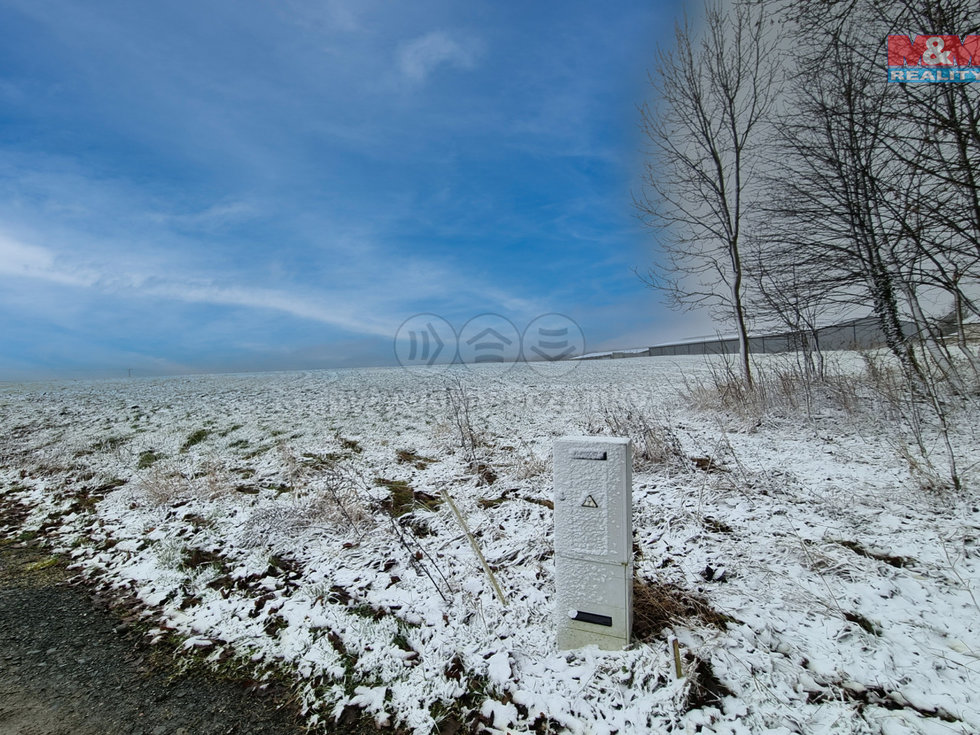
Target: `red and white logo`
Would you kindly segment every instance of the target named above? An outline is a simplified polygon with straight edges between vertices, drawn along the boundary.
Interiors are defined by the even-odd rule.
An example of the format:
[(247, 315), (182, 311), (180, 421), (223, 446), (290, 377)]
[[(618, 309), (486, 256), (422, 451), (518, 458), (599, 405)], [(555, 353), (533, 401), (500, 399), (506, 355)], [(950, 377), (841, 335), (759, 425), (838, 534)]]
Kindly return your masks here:
[(941, 83), (964, 82), (980, 82), (980, 35), (961, 36), (951, 35), (918, 35), (914, 38), (902, 35), (889, 35), (887, 41), (888, 82)]

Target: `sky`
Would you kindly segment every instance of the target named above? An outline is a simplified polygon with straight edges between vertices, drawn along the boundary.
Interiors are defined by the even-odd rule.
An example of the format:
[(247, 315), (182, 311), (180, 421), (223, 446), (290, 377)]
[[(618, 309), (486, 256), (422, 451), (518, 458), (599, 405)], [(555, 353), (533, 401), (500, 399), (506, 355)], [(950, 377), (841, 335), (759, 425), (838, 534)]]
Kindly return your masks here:
[(543, 313), (563, 313), (580, 325), (588, 350), (643, 345), (712, 331), (701, 322), (668, 310), (638, 276), (655, 258), (656, 237), (639, 223), (631, 203), (644, 157), (637, 107), (649, 98), (646, 76), (684, 7), (682, 1), (548, 2), (317, 0), (174, 0), (160, 4), (123, 0), (0, 0), (0, 380), (385, 365), (394, 363), (393, 338), (401, 324), (420, 313), (436, 314), (458, 330), (477, 314), (499, 314), (521, 329)]

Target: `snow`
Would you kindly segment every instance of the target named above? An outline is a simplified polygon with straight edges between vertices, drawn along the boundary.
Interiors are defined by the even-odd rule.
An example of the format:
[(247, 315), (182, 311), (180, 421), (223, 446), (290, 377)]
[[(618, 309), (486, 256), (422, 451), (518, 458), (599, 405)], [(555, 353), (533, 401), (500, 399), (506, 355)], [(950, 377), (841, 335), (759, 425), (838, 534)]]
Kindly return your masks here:
[[(498, 475), (492, 486), (479, 483), (458, 446), (446, 400), (447, 378), (380, 369), (0, 386), (0, 514), (10, 537), (32, 531), (73, 558), (78, 572), (121, 597), (139, 599), (154, 639), (177, 635), (187, 654), (217, 660), (230, 651), (262, 672), (288, 671), (314, 726), (339, 716), (348, 705), (364, 708), (377, 722), (427, 734), (465, 698), (466, 715), (489, 732), (527, 732), (540, 717), (567, 732), (860, 733), (968, 733), (980, 731), (980, 513), (976, 473), (980, 454), (969, 416), (959, 438), (968, 471), (965, 491), (941, 495), (921, 489), (896, 450), (903, 438), (890, 422), (822, 406), (812, 414), (756, 417), (694, 410), (682, 401), (685, 383), (709, 371), (704, 357), (585, 361), (560, 376), (520, 367), (453, 370), (469, 394), (474, 423), (485, 439), (480, 458)], [(637, 575), (697, 594), (730, 620), (724, 628), (687, 618), (623, 651), (556, 650), (550, 450), (556, 437), (594, 433), (604, 414), (626, 406), (660, 418), (676, 433), (687, 456), (713, 458), (721, 471), (665, 464), (636, 469), (632, 475)], [(507, 597), (503, 607), (448, 506), (423, 507), (392, 521), (390, 483), (398, 480), (434, 498), (449, 489)], [(700, 708), (689, 705), (698, 661), (706, 662), (726, 692)], [(679, 640), (686, 676), (676, 679), (670, 637)], [(842, 353), (842, 370), (858, 370), (859, 359)], [(425, 461), (399, 461), (398, 450), (408, 450)]]

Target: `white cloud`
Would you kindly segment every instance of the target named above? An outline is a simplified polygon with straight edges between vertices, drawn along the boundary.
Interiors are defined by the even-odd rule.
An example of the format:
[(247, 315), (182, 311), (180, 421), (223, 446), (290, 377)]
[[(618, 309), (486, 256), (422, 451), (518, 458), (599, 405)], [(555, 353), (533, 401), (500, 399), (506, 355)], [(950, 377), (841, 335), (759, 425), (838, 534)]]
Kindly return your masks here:
[(398, 53), (398, 65), (401, 72), (406, 78), (416, 82), (423, 82), (438, 67), (444, 64), (463, 69), (471, 69), (475, 64), (478, 46), (469, 40), (464, 44), (443, 31), (434, 31), (402, 44)]
[(0, 235), (0, 273), (15, 275), (29, 275), (44, 272), (51, 268), (53, 261), (53, 255), (47, 249), (19, 242)]
[(254, 282), (254, 278), (214, 277), (200, 273), (164, 274), (178, 272), (172, 261), (166, 269), (146, 257), (98, 262), (91, 259), (85, 264), (67, 254), (45, 247), (25, 243), (0, 233), (0, 277), (37, 280), (60, 285), (88, 288), (102, 294), (269, 310), (336, 327), (355, 334), (388, 337), (413, 310), (410, 302), (434, 298), (465, 302), (454, 304), (465, 311), (465, 304), (479, 303), (479, 310), (492, 309), (494, 302), (506, 309), (526, 313), (534, 308), (532, 303), (486, 284), (476, 283), (438, 264), (416, 259), (400, 260), (399, 266), (383, 272), (367, 269), (364, 274), (345, 273), (347, 283), (339, 287), (312, 291), (308, 289), (285, 290), (265, 287)]
[(48, 249), (18, 241), (0, 234), (0, 275), (42, 279), (66, 285), (89, 286), (95, 282), (96, 278), (93, 274), (83, 269), (62, 269), (57, 266), (54, 254)]
[(182, 228), (197, 229), (210, 229), (219, 228), (225, 225), (239, 223), (255, 217), (259, 212), (258, 208), (249, 202), (234, 200), (214, 204), (200, 211), (183, 214), (156, 212), (147, 215), (148, 219), (157, 224), (170, 225)]
[(328, 33), (339, 32), (349, 33), (362, 31), (364, 27), (360, 16), (368, 9), (364, 0), (288, 0), (277, 5), (289, 19), (315, 30)]
[(200, 285), (178, 282), (168, 282), (145, 289), (146, 294), (190, 302), (275, 310), (297, 317), (335, 326), (358, 334), (370, 334), (387, 337), (392, 334), (391, 320), (375, 318), (341, 303), (341, 299), (332, 299), (262, 288), (245, 288), (237, 286), (222, 286)]
[(51, 249), (24, 243), (0, 234), (0, 276), (34, 279), (64, 285), (94, 288), (102, 292), (121, 293), (129, 292), (146, 297), (159, 297), (187, 302), (269, 309), (339, 327), (357, 333), (388, 336), (391, 332), (391, 320), (374, 318), (363, 310), (356, 309), (345, 296), (332, 294), (332, 298), (271, 289), (215, 284), (208, 279), (147, 277), (136, 273), (122, 272), (115, 268), (106, 267), (98, 270), (83, 268), (64, 262)]

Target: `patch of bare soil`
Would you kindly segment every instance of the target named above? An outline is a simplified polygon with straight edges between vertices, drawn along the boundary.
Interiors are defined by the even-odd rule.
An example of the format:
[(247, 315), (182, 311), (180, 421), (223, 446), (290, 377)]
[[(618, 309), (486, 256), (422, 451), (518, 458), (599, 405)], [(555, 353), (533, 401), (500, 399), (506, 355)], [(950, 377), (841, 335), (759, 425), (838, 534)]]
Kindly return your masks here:
[(260, 695), (235, 682), (221, 679), (200, 668), (178, 676), (168, 656), (149, 649), (124, 631), (110, 611), (97, 608), (86, 590), (69, 584), (63, 561), (37, 548), (0, 540), (0, 735), (263, 735), (286, 735), (305, 732), (300, 718), (282, 694)]

